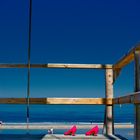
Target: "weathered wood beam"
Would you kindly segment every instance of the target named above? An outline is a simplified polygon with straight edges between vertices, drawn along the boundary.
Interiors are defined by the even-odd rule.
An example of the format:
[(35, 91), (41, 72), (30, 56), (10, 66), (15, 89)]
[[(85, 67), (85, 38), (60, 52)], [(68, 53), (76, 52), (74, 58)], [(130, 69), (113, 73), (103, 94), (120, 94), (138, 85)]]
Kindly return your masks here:
[(6, 64), (0, 63), (0, 68), (28, 68), (28, 64), (10, 64), (4, 63)]
[(78, 69), (76, 68), (81, 69), (112, 69), (112, 65), (108, 64), (104, 65), (100, 64), (48, 64), (48, 67), (53, 68), (74, 68)]
[[(47, 64), (31, 64), (30, 67), (33, 68), (61, 68), (76, 69), (112, 69), (112, 65), (108, 64), (104, 65), (100, 64), (63, 64), (53, 63), (49, 63)], [(28, 68), (28, 64), (0, 64), (0, 68)]]
[(105, 100), (107, 99), (104, 98), (46, 98), (47, 105), (48, 104), (96, 104), (94, 105), (99, 104), (97, 105), (104, 104), (112, 104), (112, 99)]
[[(111, 99), (113, 98), (106, 98), (108, 99), (102, 98), (30, 98), (30, 104), (91, 104), (104, 105), (109, 104), (107, 105), (118, 104), (139, 104), (140, 102), (140, 92), (136, 93), (133, 93), (129, 95), (119, 97), (115, 98)], [(0, 104), (26, 104), (26, 98), (0, 98)]]
[(140, 51), (140, 44), (137, 44), (139, 45), (135, 45), (137, 46), (132, 49), (125, 55), (116, 63), (113, 65), (113, 69), (120, 69), (128, 64), (133, 60), (134, 60), (134, 52), (136, 51)]
[[(0, 98), (0, 104), (26, 104), (27, 103), (27, 99), (25, 98)], [(46, 98), (30, 98), (30, 104), (46, 104)]]
[[(135, 92), (139, 92), (140, 90), (140, 51), (136, 51), (134, 52), (135, 62)], [(135, 136), (134, 134), (135, 140), (140, 140), (140, 103), (137, 104), (135, 104), (135, 115), (134, 128), (134, 132)], [(139, 98), (137, 99), (140, 99), (140, 95)]]
[[(105, 131), (106, 135), (110, 135), (114, 134), (114, 122), (113, 109), (113, 105), (111, 104), (106, 104), (105, 115), (105, 120), (104, 125), (105, 123), (105, 128), (104, 133)], [(106, 99), (111, 98), (113, 98), (113, 69), (106, 69), (105, 74), (105, 85), (106, 95)]]
[(135, 94), (133, 93), (129, 95), (123, 96), (116, 98), (114, 98), (112, 102), (114, 103), (112, 104), (139, 104), (140, 102), (140, 92), (136, 93)]
[[(112, 104), (112, 99), (107, 99), (107, 100), (104, 98), (30, 98), (30, 104), (88, 104), (95, 105), (93, 104), (98, 105), (96, 104), (100, 105), (107, 104)], [(26, 98), (0, 98), (0, 104), (26, 104)]]

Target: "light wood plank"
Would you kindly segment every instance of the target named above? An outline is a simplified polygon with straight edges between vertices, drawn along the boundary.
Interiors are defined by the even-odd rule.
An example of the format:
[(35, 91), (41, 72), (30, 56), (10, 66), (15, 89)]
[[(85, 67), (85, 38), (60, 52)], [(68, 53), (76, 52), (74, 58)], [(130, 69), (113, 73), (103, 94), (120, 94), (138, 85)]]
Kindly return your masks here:
[[(108, 64), (105, 65), (101, 64), (65, 64), (53, 63), (49, 63), (47, 64), (31, 64), (30, 67), (33, 68), (59, 68), (74, 69), (112, 69), (112, 65)], [(28, 64), (0, 64), (0, 68), (28, 68)]]
[[(105, 104), (103, 105), (109, 104), (107, 105), (116, 104), (140, 104), (140, 94), (138, 91), (137, 93), (124, 96), (115, 98), (111, 99), (113, 98), (106, 98), (108, 99), (102, 98), (30, 98), (30, 104), (98, 104), (100, 105)], [(26, 98), (0, 98), (0, 104), (26, 104)]]
[[(105, 133), (107, 134), (105, 135), (110, 135), (114, 134), (114, 124), (113, 109), (113, 105), (111, 104), (106, 104), (105, 115), (105, 120), (104, 125), (105, 123), (104, 132)], [(111, 69), (106, 69), (105, 75), (106, 87), (106, 100), (108, 100), (108, 98), (113, 98), (113, 70)]]
[(140, 44), (139, 44), (137, 45), (136, 46), (136, 47), (132, 49), (118, 61), (118, 62), (113, 65), (113, 69), (119, 69), (125, 66), (131, 62), (133, 59), (134, 61), (134, 52), (136, 51), (140, 51)]
[[(91, 104), (95, 105), (97, 104), (99, 105), (108, 104), (112, 104), (112, 99), (98, 98), (30, 98), (30, 104), (89, 104), (93, 105)], [(26, 98), (0, 98), (0, 104), (26, 104)]]
[(76, 69), (74, 68), (79, 69), (112, 69), (112, 65), (108, 64), (104, 65), (100, 64), (55, 64), (51, 63), (53, 64), (48, 64), (48, 67), (51, 68), (73, 68)]

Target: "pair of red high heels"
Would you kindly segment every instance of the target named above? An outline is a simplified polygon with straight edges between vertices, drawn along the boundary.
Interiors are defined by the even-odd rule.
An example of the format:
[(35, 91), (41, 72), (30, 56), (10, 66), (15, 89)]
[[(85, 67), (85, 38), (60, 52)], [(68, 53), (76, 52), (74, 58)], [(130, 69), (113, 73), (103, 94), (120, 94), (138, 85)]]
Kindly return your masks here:
[[(97, 136), (97, 135), (99, 131), (99, 127), (97, 125), (85, 133), (86, 136), (88, 136), (92, 135)], [(75, 136), (76, 130), (77, 132), (77, 127), (74, 125), (73, 127), (63, 134), (66, 135), (70, 135)]]

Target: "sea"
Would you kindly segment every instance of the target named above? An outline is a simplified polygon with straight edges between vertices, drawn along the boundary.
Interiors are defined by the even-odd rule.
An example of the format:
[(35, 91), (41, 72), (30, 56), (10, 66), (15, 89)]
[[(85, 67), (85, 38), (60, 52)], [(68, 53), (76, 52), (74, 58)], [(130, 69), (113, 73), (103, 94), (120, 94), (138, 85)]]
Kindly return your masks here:
[[(80, 123), (103, 123), (104, 119), (105, 107), (104, 105), (30, 105), (29, 108), (29, 119), (31, 123), (75, 123), (73, 122)], [(5, 123), (26, 123), (27, 111), (27, 106), (25, 105), (19, 105), (1, 104), (0, 107), (0, 121), (4, 122)], [(134, 105), (130, 105), (124, 104), (126, 105), (115, 105), (114, 108), (114, 122), (117, 123), (134, 123)]]
[[(29, 108), (29, 119), (30, 123), (45, 124), (45, 125), (49, 123), (72, 124), (90, 124), (94, 123), (98, 124), (103, 123), (104, 120), (105, 106), (101, 105), (30, 105)], [(19, 105), (1, 104), (0, 107), (0, 119), (3, 123), (8, 124), (26, 123), (27, 113), (27, 106), (25, 105)], [(40, 138), (41, 137), (37, 138), (36, 137), (40, 136), (43, 137), (48, 133), (47, 130), (43, 129), (38, 130), (26, 129), (12, 129), (14, 130), (8, 129), (0, 129), (0, 140), (20, 140), (18, 139), (27, 140), (34, 140), (33, 136), (38, 140), (40, 140)], [(114, 108), (114, 122), (123, 124), (128, 123), (134, 124), (134, 106), (132, 105), (115, 105)], [(134, 130), (133, 128), (129, 128), (123, 129), (118, 128), (116, 129), (115, 130), (115, 134), (118, 134), (124, 137), (129, 140), (134, 140)], [(53, 134), (63, 134), (66, 130), (67, 129), (55, 129)], [(84, 134), (89, 129), (78, 129), (77, 134)], [(101, 134), (102, 133), (102, 129), (100, 129), (99, 133)], [(28, 136), (25, 134), (29, 134)]]

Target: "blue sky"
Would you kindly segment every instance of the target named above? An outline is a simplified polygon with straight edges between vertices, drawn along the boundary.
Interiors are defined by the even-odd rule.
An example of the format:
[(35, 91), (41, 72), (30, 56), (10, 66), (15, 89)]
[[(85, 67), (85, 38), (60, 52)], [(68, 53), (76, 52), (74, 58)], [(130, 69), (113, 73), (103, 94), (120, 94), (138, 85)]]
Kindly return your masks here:
[[(31, 59), (31, 63), (90, 63), (113, 64), (138, 42), (140, 41), (140, 19), (139, 6), (140, 2), (136, 0), (119, 0), (115, 1), (109, 0), (39, 0), (33, 0), (32, 34)], [(104, 97), (105, 92), (104, 79), (104, 70), (79, 70), (47, 69), (31, 69), (31, 97)], [(28, 33), (28, 8), (29, 0), (7, 0), (5, 1), (0, 1), (0, 63), (27, 63)], [(0, 97), (26, 97), (27, 75), (27, 69), (0, 69)], [(126, 92), (132, 92), (134, 88), (134, 80), (133, 63), (123, 70), (121, 75), (116, 82), (114, 87), (115, 89), (115, 96), (125, 95)]]

